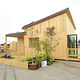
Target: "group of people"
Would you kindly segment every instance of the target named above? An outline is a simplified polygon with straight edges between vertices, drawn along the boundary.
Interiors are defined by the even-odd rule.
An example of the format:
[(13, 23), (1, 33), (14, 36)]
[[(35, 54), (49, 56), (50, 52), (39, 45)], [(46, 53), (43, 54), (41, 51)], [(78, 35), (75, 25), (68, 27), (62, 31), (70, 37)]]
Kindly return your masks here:
[(0, 46), (0, 51), (1, 53), (6, 52), (7, 48), (7, 44), (5, 43)]

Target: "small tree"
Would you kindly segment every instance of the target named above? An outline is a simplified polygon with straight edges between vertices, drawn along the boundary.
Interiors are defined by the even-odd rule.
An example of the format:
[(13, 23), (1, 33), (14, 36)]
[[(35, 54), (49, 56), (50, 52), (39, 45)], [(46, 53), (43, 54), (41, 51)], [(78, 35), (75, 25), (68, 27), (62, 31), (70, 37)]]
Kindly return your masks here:
[(49, 56), (49, 54), (52, 48), (50, 44), (49, 45), (49, 41), (46, 39), (44, 40), (41, 41), (41, 42), (43, 50), (44, 52), (45, 50), (46, 55)]
[[(35, 39), (35, 47), (38, 53), (38, 55), (41, 50), (41, 46), (42, 44), (42, 48), (46, 55), (47, 56), (49, 56), (51, 53), (53, 47), (52, 44), (54, 35), (56, 34), (54, 30), (56, 28), (52, 27), (51, 28), (47, 28), (45, 34), (47, 35), (47, 39), (39, 41), (40, 40), (36, 41)], [(57, 44), (56, 45), (59, 43), (57, 41)], [(58, 40), (54, 40), (56, 41)], [(55, 45), (54, 47), (56, 47)]]
[(53, 38), (55, 34), (55, 33), (54, 29), (56, 28), (52, 27), (51, 28), (47, 28), (45, 33), (46, 33), (47, 36), (49, 40), (49, 43), (50, 41), (52, 46), (52, 44)]
[[(51, 46), (52, 47), (50, 53), (52, 52), (52, 48), (54, 48), (60, 43), (55, 39), (54, 38), (54, 37), (56, 34), (54, 30), (56, 29), (53, 27), (49, 28), (51, 27), (49, 27), (47, 28), (45, 33)], [(55, 46), (53, 46), (52, 42), (55, 41), (57, 42)]]

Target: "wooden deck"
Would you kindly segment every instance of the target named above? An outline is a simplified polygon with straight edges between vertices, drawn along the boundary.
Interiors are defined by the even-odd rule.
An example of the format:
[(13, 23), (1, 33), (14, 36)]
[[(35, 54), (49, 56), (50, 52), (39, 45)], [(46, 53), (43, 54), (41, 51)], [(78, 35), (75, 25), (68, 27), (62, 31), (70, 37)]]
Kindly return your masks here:
[(69, 58), (69, 60), (74, 61), (80, 61), (80, 58)]

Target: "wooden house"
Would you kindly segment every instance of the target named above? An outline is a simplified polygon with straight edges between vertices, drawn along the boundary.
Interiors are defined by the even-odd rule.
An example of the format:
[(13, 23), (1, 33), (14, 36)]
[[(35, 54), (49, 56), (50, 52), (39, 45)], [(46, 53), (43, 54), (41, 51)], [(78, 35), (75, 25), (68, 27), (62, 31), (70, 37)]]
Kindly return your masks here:
[[(20, 32), (16, 33), (6, 34), (6, 44), (7, 42), (7, 37), (16, 37), (17, 39), (17, 52), (19, 52), (19, 53), (24, 55), (25, 56), (32, 56), (38, 54), (35, 52), (35, 48), (31, 45), (34, 43), (32, 43), (35, 39), (39, 38), (37, 39), (41, 40), (45, 38), (45, 33), (44, 33), (46, 29), (46, 28), (54, 26), (55, 27), (55, 31), (56, 35), (54, 36), (57, 41), (58, 39), (59, 44), (58, 45), (55, 49), (52, 54), (52, 57), (56, 59), (62, 59), (69, 60), (69, 52), (71, 52), (71, 51), (67, 49), (72, 48), (77, 48), (76, 42), (77, 40), (77, 35), (75, 33), (76, 28), (70, 12), (69, 8), (67, 8), (65, 9), (60, 11), (44, 18), (39, 20), (35, 22), (33, 22), (22, 27), (22, 28), (24, 31), (25, 32)], [(74, 52), (76, 51), (72, 51)], [(75, 54), (77, 53), (73, 53)]]

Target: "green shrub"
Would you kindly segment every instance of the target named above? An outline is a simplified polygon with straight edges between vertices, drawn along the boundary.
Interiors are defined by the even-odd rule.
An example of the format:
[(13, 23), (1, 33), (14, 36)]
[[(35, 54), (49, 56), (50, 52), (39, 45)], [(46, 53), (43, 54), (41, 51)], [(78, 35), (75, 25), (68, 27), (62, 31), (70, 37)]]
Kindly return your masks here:
[(14, 60), (18, 60), (21, 61), (24, 60), (20, 57), (18, 57)]
[(47, 59), (48, 62), (50, 60), (50, 56), (48, 54)]
[(54, 61), (49, 61), (48, 60), (47, 65), (50, 65), (54, 63)]
[(32, 57), (30, 56), (25, 59), (28, 61), (32, 61)]
[(16, 59), (16, 57), (12, 57), (9, 59)]
[(41, 61), (47, 60), (47, 55), (45, 54), (44, 53), (41, 57)]
[(35, 60), (35, 63), (41, 63), (41, 56), (37, 56)]
[(23, 57), (18, 57), (14, 60), (18, 60), (22, 62), (26, 62), (27, 61), (27, 57), (21, 58)]

